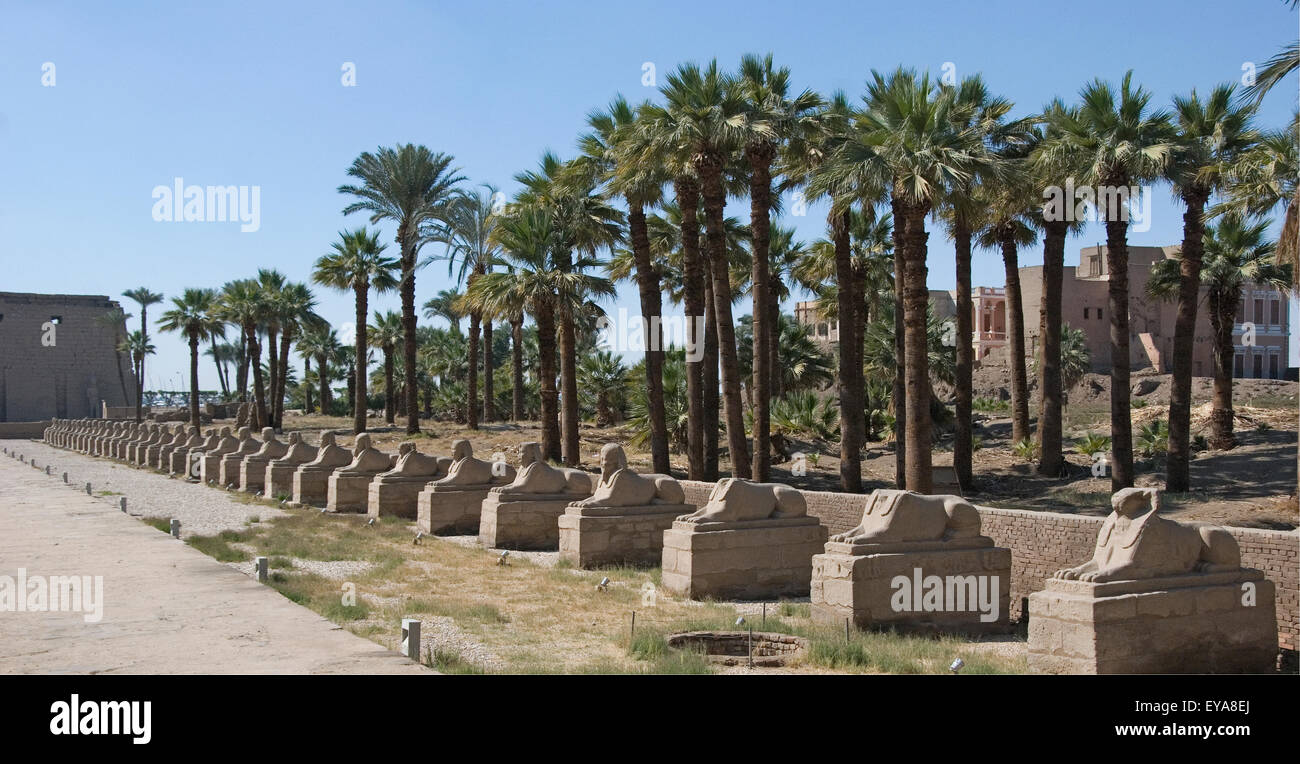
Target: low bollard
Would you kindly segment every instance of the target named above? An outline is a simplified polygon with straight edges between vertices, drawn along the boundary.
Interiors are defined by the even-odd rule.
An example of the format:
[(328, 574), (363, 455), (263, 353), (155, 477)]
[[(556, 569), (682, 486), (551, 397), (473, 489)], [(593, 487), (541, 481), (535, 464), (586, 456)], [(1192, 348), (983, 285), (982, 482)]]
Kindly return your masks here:
[(412, 660), (418, 662), (420, 657), (421, 621), (405, 617), (402, 621), (401, 634), (401, 647), (402, 653)]
[(181, 527), (181, 523), (178, 519), (172, 518), (170, 522), (170, 532), (173, 537), (179, 539)]
[(268, 579), (268, 558), (265, 556), (258, 556), (256, 559), (256, 577), (259, 582), (266, 582)]

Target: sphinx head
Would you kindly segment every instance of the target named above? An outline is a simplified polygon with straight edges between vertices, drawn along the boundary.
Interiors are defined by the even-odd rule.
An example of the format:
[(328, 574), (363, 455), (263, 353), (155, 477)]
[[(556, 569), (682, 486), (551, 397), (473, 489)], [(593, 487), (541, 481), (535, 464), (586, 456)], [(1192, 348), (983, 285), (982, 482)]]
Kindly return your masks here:
[(264, 442), (268, 442), (275, 439), (275, 432), (273, 427), (264, 427), (261, 431), (261, 440)]
[(335, 446), (336, 444), (334, 432), (328, 431), (322, 431), (320, 438), (320, 447), (322, 448)]
[(452, 448), (452, 456), (453, 462), (472, 457), (472, 447), (470, 441), (466, 439), (458, 439), (453, 441)]
[(602, 478), (607, 478), (617, 471), (627, 467), (627, 459), (623, 448), (618, 443), (608, 443), (603, 446), (600, 453)]
[(403, 457), (415, 451), (416, 449), (415, 443), (408, 441), (400, 444), (398, 453), (399, 457)]
[(223, 426), (220, 431), (220, 434), (223, 438), (231, 436), (231, 428), (228, 426)]
[(291, 445), (296, 445), (300, 444), (302, 440), (301, 433), (297, 432), (291, 432), (288, 437), (288, 443)]
[(1125, 517), (1132, 518), (1142, 514), (1151, 509), (1158, 509), (1159, 503), (1158, 490), (1151, 488), (1129, 487), (1113, 493), (1111, 502), (1112, 508), (1115, 513)]
[(354, 454), (358, 454), (371, 448), (371, 439), (369, 434), (363, 433), (356, 436), (354, 447)]
[(238, 439), (242, 441), (247, 440), (251, 438), (251, 428), (246, 426), (244, 427), (240, 427), (238, 431)]
[(542, 462), (540, 448), (540, 444), (536, 442), (526, 442), (521, 444), (520, 448), (521, 458), (521, 467), (526, 467), (536, 462)]

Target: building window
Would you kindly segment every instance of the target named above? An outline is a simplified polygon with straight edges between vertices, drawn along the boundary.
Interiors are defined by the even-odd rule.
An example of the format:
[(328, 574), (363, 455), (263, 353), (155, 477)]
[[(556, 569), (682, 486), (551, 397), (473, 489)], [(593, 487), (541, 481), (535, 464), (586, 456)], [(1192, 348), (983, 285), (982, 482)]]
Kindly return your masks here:
[(1241, 324), (1245, 323), (1245, 300), (1241, 300), (1238, 306), (1236, 318), (1236, 323)]
[(1270, 355), (1269, 360), (1269, 379), (1279, 379), (1279, 355), (1275, 353)]
[(1253, 357), (1253, 378), (1260, 379), (1258, 378), (1263, 378), (1263, 356), (1259, 354), (1255, 354)]
[(1085, 307), (1083, 311), (1083, 317), (1085, 320), (1088, 319), (1089, 315), (1089, 308)]
[(1270, 324), (1274, 326), (1278, 326), (1281, 324), (1280, 313), (1280, 301), (1275, 299), (1270, 301)]
[(1244, 358), (1242, 354), (1239, 353), (1234, 355), (1233, 376), (1235, 378), (1244, 378)]
[(1089, 257), (1089, 275), (1095, 277), (1101, 275), (1101, 256), (1099, 255), (1093, 255)]
[(1254, 322), (1262, 324), (1265, 318), (1264, 303), (1264, 299), (1255, 299), (1254, 304)]
[(1097, 319), (1100, 320), (1103, 318), (1103, 312), (1101, 308), (1097, 308)]

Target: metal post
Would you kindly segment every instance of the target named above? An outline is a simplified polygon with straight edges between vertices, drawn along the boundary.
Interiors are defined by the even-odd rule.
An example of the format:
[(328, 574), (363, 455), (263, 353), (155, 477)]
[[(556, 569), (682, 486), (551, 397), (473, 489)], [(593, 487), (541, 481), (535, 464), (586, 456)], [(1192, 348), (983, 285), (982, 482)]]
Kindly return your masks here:
[(170, 531), (172, 536), (179, 539), (180, 535), (181, 523), (178, 519), (172, 518), (170, 522)]
[[(420, 641), (421, 621), (405, 617), (402, 621), (401, 634), (401, 646), (403, 654), (412, 660), (418, 662), (420, 655)], [(258, 558), (264, 561), (266, 558)]]
[(259, 582), (266, 582), (268, 579), (268, 558), (265, 556), (258, 556), (256, 559), (256, 577)]

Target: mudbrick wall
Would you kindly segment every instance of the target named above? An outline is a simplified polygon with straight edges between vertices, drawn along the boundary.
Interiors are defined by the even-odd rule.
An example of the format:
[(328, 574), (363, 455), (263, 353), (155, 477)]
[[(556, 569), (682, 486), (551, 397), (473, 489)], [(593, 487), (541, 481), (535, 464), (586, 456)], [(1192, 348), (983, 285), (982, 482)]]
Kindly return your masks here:
[[(983, 533), (993, 539), (996, 545), (1012, 549), (1011, 613), (1014, 620), (1022, 618), (1029, 594), (1043, 588), (1043, 581), (1059, 569), (1077, 565), (1091, 558), (1103, 518), (1059, 513), (995, 508), (979, 506)], [(1279, 531), (1238, 528), (1228, 528), (1239, 544), (1243, 566), (1260, 570), (1276, 585), (1276, 603), (1280, 648), (1295, 652), (1300, 639), (1300, 535), (1295, 531)], [(860, 521), (866, 499), (865, 495), (804, 491), (809, 513), (819, 518), (831, 534), (847, 531)], [(687, 502), (700, 507), (706, 502), (713, 483), (683, 481)]]

